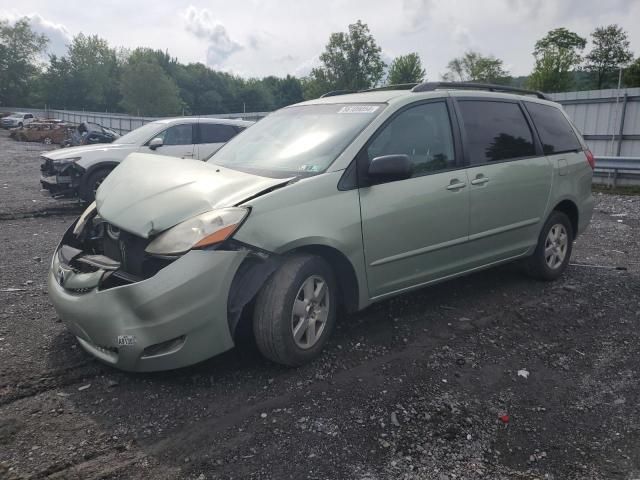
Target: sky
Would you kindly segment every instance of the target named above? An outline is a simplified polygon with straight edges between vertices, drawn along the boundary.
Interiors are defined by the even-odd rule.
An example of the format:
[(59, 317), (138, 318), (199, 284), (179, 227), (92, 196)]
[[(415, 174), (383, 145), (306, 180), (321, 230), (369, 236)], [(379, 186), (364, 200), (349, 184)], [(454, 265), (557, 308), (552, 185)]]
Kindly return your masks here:
[(147, 47), (167, 51), (183, 63), (202, 62), (213, 68), (248, 77), (296, 75), (304, 76), (317, 64), (331, 33), (345, 31), (350, 23), (360, 20), (367, 24), (383, 53), (383, 58), (388, 64), (395, 56), (416, 52), (420, 55), (429, 80), (440, 80), (449, 60), (471, 49), (500, 58), (513, 76), (527, 75), (533, 67), (532, 51), (535, 42), (553, 28), (565, 27), (585, 37), (598, 26), (616, 23), (628, 32), (632, 50), (640, 57), (640, 0), (349, 0), (192, 0), (188, 1), (114, 0), (107, 2), (24, 0), (17, 2), (0, 0), (0, 18), (13, 22), (19, 17), (28, 16), (34, 29), (50, 37), (49, 52), (63, 55), (71, 38), (80, 33), (104, 37), (112, 46), (132, 48)]

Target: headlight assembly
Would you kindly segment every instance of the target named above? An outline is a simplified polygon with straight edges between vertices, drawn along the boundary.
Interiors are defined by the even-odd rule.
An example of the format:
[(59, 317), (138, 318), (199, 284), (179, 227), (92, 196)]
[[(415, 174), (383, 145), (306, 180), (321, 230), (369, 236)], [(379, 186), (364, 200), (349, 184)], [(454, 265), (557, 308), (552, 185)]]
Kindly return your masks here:
[(74, 226), (73, 234), (77, 236), (82, 232), (89, 216), (95, 212), (96, 208), (96, 203), (95, 201), (91, 203), (81, 215), (78, 220), (75, 227)]
[(231, 207), (210, 211), (187, 220), (162, 233), (149, 244), (146, 249), (147, 253), (158, 255), (175, 255), (184, 253), (195, 248), (201, 248), (221, 243), (235, 233), (250, 211), (246, 208), (238, 207)]

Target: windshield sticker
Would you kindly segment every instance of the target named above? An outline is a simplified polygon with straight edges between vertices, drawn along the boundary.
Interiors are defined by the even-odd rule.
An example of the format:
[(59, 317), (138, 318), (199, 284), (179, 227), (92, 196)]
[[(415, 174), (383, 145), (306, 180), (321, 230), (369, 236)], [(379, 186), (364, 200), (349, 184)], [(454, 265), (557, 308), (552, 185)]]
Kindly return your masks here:
[(317, 172), (321, 170), (321, 166), (317, 165), (304, 164), (299, 167), (299, 170), (309, 172)]
[(337, 112), (338, 114), (351, 113), (373, 113), (380, 107), (376, 105), (347, 105), (349, 106), (344, 106)]

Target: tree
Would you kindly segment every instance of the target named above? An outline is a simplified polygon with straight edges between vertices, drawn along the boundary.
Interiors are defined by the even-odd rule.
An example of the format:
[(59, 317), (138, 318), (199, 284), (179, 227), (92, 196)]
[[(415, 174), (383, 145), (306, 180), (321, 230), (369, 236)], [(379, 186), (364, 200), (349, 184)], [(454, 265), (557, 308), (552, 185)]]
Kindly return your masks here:
[(391, 64), (388, 74), (387, 80), (387, 84), (394, 85), (409, 83), (420, 83), (425, 79), (426, 72), (422, 65), (421, 59), (417, 53), (409, 53), (411, 54), (396, 57)]
[(597, 88), (601, 89), (605, 83), (616, 83), (611, 81), (618, 69), (625, 66), (633, 59), (633, 55), (629, 47), (630, 43), (626, 32), (617, 25), (613, 24), (605, 27), (598, 27), (591, 33), (593, 48), (586, 57), (586, 70), (592, 72), (595, 76)]
[(640, 58), (638, 58), (627, 68), (624, 74), (624, 83), (626, 87), (640, 87)]
[(122, 76), (119, 87), (122, 96), (121, 105), (124, 110), (131, 114), (137, 115), (160, 116), (175, 115), (180, 113), (183, 106), (178, 87), (173, 79), (169, 77), (157, 60), (147, 55), (142, 51), (134, 51), (122, 68)]
[(7, 20), (0, 20), (0, 105), (19, 106), (29, 103), (30, 87), (35, 77), (39, 73), (38, 58), (44, 52), (48, 39), (43, 35), (35, 33), (31, 28), (28, 18), (22, 17), (12, 27)]
[(332, 33), (324, 52), (319, 56), (323, 65), (312, 70), (307, 82), (315, 82), (314, 88), (307, 88), (307, 92), (315, 90), (316, 85), (327, 85), (333, 90), (350, 90), (355, 91), (370, 88), (378, 84), (383, 76), (385, 65), (381, 57), (381, 49), (371, 34), (367, 25), (358, 20), (355, 24), (349, 25), (348, 32)]
[(586, 46), (586, 39), (565, 28), (558, 28), (548, 32), (546, 36), (536, 42), (533, 54), (535, 61), (535, 66), (527, 84), (531, 88), (547, 92), (557, 92), (569, 90), (573, 83), (573, 76), (570, 72), (579, 66), (582, 60), (580, 53)]
[(477, 52), (472, 51), (468, 51), (461, 57), (455, 58), (448, 63), (448, 72), (442, 77), (448, 81), (461, 81), (497, 83), (507, 83), (509, 80), (509, 75), (507, 71), (503, 69), (503, 61), (492, 56), (484, 56)]
[(114, 110), (120, 99), (118, 86), (119, 70), (120, 66), (118, 62), (115, 49), (111, 48), (107, 42), (96, 35), (86, 36), (82, 33), (74, 37), (68, 48), (67, 56), (71, 66), (70, 75), (68, 84), (76, 101), (76, 107), (99, 111)]

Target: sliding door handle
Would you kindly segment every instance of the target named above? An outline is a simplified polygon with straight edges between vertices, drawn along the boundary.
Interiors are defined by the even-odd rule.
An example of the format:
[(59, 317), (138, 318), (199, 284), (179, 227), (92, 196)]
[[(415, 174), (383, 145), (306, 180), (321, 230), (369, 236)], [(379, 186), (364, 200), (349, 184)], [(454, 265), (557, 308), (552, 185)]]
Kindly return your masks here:
[(446, 188), (448, 190), (456, 191), (460, 189), (465, 187), (466, 185), (465, 183), (457, 181), (457, 182), (450, 183)]
[(483, 177), (479, 177), (471, 181), (471, 184), (474, 185), (482, 185), (487, 183), (488, 181), (489, 183), (489, 178), (482, 176)]

